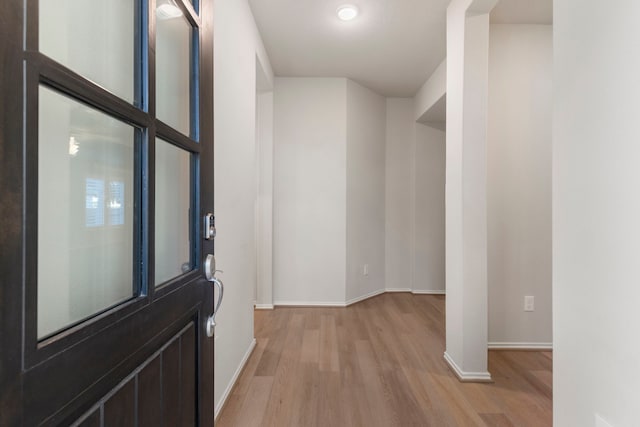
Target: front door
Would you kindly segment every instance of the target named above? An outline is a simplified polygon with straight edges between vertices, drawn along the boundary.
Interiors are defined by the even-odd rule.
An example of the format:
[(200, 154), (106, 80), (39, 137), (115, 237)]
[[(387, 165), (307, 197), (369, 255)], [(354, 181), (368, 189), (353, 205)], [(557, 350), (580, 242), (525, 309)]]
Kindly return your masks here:
[(210, 268), (214, 233), (204, 226), (204, 218), (213, 211), (213, 96), (212, 0), (1, 0), (0, 13), (0, 426), (80, 425), (87, 426), (213, 426), (213, 341), (208, 323), (214, 300), (213, 284), (205, 278), (205, 264)]

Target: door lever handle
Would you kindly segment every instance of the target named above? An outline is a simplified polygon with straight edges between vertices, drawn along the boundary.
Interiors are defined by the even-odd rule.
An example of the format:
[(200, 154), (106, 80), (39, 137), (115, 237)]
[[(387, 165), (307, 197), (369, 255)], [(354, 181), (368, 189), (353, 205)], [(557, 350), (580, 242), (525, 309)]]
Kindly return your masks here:
[(208, 255), (205, 262), (205, 273), (207, 280), (211, 282), (218, 287), (218, 299), (212, 314), (208, 318), (206, 324), (206, 332), (208, 337), (213, 337), (215, 333), (215, 327), (216, 325), (215, 318), (220, 308), (224, 294), (224, 285), (222, 281), (214, 276), (218, 272), (224, 272), (221, 270), (215, 270), (215, 260), (213, 255)]
[(210, 281), (214, 283), (218, 288), (219, 292), (218, 293), (218, 299), (212, 314), (211, 314), (207, 320), (206, 327), (207, 337), (213, 337), (215, 333), (215, 329), (216, 323), (215, 318), (217, 313), (220, 308), (223, 299), (224, 293), (224, 285), (222, 281), (213, 276)]
[(223, 299), (224, 291), (224, 286), (223, 282), (215, 277), (214, 276), (212, 282), (217, 286), (219, 291), (218, 294), (218, 300), (214, 309), (212, 316), (214, 319), (221, 305)]

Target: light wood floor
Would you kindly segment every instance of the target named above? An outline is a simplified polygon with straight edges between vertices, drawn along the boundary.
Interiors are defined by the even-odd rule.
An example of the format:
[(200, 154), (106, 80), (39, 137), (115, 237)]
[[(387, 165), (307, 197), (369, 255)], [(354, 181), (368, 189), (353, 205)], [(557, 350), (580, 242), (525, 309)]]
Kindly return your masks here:
[(402, 293), (381, 295), (347, 308), (278, 308), (272, 311), (255, 311), (256, 347), (216, 423), (217, 427), (279, 426), (367, 426), (552, 426), (552, 357), (550, 352), (532, 352), (490, 351), (489, 369), (495, 382), (491, 384), (459, 383), (442, 358), (445, 348), (444, 315), (445, 297)]

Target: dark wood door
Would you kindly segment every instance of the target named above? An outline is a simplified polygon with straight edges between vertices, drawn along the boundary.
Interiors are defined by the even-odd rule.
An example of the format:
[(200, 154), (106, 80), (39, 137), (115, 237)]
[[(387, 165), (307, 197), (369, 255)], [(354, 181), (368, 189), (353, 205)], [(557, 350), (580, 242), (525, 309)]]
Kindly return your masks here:
[(213, 51), (212, 0), (2, 0), (0, 8), (0, 426), (78, 425), (89, 426), (213, 426), (213, 339), (207, 336), (207, 321), (213, 310), (214, 292), (204, 273), (206, 257), (213, 252), (213, 237), (206, 237), (202, 219), (213, 210)]

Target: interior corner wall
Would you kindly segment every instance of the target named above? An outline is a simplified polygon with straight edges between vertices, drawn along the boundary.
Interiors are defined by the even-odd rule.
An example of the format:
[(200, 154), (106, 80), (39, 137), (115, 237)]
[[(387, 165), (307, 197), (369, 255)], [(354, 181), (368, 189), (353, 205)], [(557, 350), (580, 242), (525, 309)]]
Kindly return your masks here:
[[(551, 268), (551, 136), (553, 51), (552, 40), (552, 27), (548, 25), (490, 25), (489, 80), (489, 108), (487, 158), (488, 256), (489, 313), (489, 347), (550, 347), (552, 340)], [(535, 312), (523, 312), (524, 296), (535, 296)]]
[(351, 302), (383, 291), (385, 286), (385, 232), (385, 150), (386, 104), (385, 98), (348, 79), (347, 84), (347, 163), (346, 186), (347, 190), (346, 205), (347, 224), (346, 255), (346, 301)]
[(637, 103), (640, 98), (640, 57), (638, 53), (640, 2), (632, 0), (554, 0), (553, 151), (553, 324), (554, 346), (553, 388), (554, 426), (638, 426), (640, 400), (640, 371), (636, 368), (640, 355), (640, 341), (637, 337), (640, 323), (640, 271), (638, 264), (640, 249), (640, 165), (640, 110)]
[(415, 134), (414, 103), (412, 98), (387, 98), (386, 103), (385, 197), (385, 287), (389, 290), (404, 290), (409, 291), (413, 288), (412, 275), (413, 217), (413, 156), (415, 149)]
[(347, 80), (343, 78), (276, 78), (274, 92), (274, 156), (273, 287), (274, 305), (297, 304), (344, 305), (346, 272), (346, 221), (347, 203), (346, 199), (347, 129)]
[(415, 122), (416, 134), (415, 152), (413, 158), (415, 174), (414, 197), (415, 202), (414, 227), (414, 246), (412, 252), (414, 258), (413, 267), (413, 283), (412, 292), (417, 293), (432, 293), (436, 294), (445, 293), (445, 169), (446, 163), (445, 156), (446, 144), (444, 131)]
[(219, 276), (226, 284), (224, 300), (217, 318), (215, 345), (215, 409), (217, 415), (236, 378), (253, 344), (253, 303), (256, 280), (256, 254), (254, 206), (256, 198), (255, 112), (256, 108), (256, 54), (260, 57), (269, 79), (274, 78), (250, 9), (246, 0), (217, 0), (214, 18), (214, 117), (202, 119), (215, 120), (215, 161), (215, 210), (217, 230), (215, 253), (218, 268), (225, 271)]

